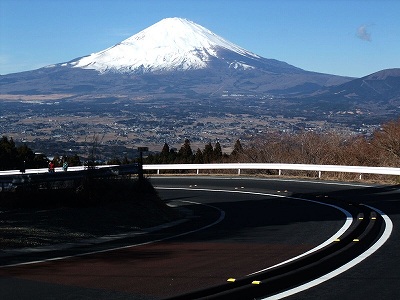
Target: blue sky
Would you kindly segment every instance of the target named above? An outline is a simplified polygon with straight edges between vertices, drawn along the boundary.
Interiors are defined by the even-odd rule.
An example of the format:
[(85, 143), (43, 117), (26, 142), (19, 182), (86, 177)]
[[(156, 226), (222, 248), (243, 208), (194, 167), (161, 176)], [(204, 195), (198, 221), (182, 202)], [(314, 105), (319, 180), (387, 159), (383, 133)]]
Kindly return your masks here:
[(263, 57), (277, 59), (307, 70), (346, 76), (361, 77), (383, 69), (400, 67), (400, 1), (394, 0), (221, 0), (0, 0), (0, 74), (5, 74), (35, 69), (51, 64), (64, 62), (105, 49), (167, 17), (180, 17), (189, 19), (207, 28), (228, 40)]

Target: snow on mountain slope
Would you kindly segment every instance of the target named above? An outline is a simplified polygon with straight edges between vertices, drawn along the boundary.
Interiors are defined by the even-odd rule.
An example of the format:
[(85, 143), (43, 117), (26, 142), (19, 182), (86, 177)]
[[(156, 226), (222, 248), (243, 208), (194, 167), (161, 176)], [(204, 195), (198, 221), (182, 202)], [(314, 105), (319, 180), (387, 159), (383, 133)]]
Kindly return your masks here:
[[(226, 91), (235, 94), (248, 94), (259, 93), (300, 95), (313, 93), (324, 87), (341, 84), (350, 81), (350, 78), (312, 72), (301, 69), (279, 60), (263, 58), (228, 41), (192, 21), (178, 18), (166, 18), (112, 47), (90, 55), (38, 69), (8, 76), (0, 76), (2, 91), (13, 93), (64, 93), (68, 91), (81, 94), (110, 93), (131, 94), (136, 90), (140, 98), (144, 93), (158, 95), (178, 95), (194, 97), (209, 93), (212, 89), (220, 94)], [(133, 74), (136, 76), (125, 76), (125, 74)]]
[[(110, 71), (117, 72), (154, 72), (184, 70), (203, 69), (207, 67), (211, 59), (218, 58), (219, 50), (227, 50), (250, 59), (259, 59), (259, 56), (244, 49), (226, 40), (207, 29), (189, 20), (178, 18), (167, 18), (149, 27), (114, 46), (72, 62), (69, 65), (76, 68), (93, 69), (102, 73)], [(226, 62), (235, 68), (241, 67), (247, 69), (253, 67), (238, 61), (231, 62)]]

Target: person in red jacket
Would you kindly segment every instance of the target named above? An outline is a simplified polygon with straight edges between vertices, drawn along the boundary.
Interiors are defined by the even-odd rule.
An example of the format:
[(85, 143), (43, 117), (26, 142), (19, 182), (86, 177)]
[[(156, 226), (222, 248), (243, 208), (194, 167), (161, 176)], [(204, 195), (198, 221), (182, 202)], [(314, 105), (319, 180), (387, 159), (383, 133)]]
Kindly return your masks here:
[(55, 171), (55, 166), (53, 162), (51, 160), (49, 163), (49, 169), (48, 169), (50, 173), (54, 173)]

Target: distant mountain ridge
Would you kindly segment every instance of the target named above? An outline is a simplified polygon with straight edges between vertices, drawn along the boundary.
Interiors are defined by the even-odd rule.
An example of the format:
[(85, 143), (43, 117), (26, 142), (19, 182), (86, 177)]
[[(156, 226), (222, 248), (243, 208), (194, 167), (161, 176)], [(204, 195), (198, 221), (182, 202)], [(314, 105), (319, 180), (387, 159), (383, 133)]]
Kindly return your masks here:
[(352, 78), (338, 76), (307, 71), (277, 60), (264, 58), (226, 40), (203, 27), (189, 20), (177, 18), (169, 18), (160, 21), (116, 45), (99, 52), (83, 57), (31, 71), (0, 76), (2, 93), (25, 94), (71, 93), (76, 95), (100, 93), (114, 93), (134, 95), (141, 98), (145, 95), (171, 95), (183, 97), (204, 97), (210, 94), (220, 96), (224, 93), (246, 94), (263, 93), (283, 95), (287, 94), (292, 95), (314, 92), (324, 87), (341, 84), (350, 81)]
[(106, 49), (68, 62), (60, 63), (35, 70), (0, 76), (0, 80), (2, 99), (7, 99), (7, 94), (14, 95), (56, 94), (67, 95), (68, 99), (87, 97), (116, 97), (127, 97), (131, 99), (147, 99), (151, 98), (168, 99), (204, 99), (224, 97), (231, 95), (240, 95), (244, 97), (257, 95), (261, 97), (269, 95), (288, 98), (311, 99), (314, 106), (321, 102), (328, 103), (330, 107), (336, 102), (344, 106), (351, 102), (355, 106), (360, 102), (394, 102), (394, 107), (400, 98), (400, 69), (388, 69), (357, 79), (307, 71), (278, 60), (264, 58), (226, 40), (200, 25), (188, 20), (179, 18), (166, 18), (113, 46)]
[(349, 82), (337, 86), (331, 87), (324, 92), (331, 97), (364, 100), (362, 101), (373, 100), (380, 101), (384, 100), (388, 101), (394, 99), (400, 99), (400, 68), (395, 68), (391, 69), (382, 70), (358, 79), (355, 79)]

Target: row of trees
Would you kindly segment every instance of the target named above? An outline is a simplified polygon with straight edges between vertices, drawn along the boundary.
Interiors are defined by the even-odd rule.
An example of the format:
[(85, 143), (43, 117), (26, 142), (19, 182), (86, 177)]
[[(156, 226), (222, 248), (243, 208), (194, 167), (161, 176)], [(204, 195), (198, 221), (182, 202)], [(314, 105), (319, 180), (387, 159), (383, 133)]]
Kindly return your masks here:
[(333, 132), (324, 133), (306, 132), (295, 134), (269, 134), (259, 138), (252, 143), (246, 148), (241, 157), (241, 161), (254, 162), (300, 163), (309, 164), (376, 166), (400, 167), (400, 119), (384, 124), (370, 136), (356, 135), (344, 135)]
[[(168, 143), (165, 143), (160, 153), (155, 155), (150, 155), (146, 158), (145, 162), (149, 164), (157, 164), (180, 163), (194, 163), (198, 164), (205, 163), (219, 163), (225, 161), (229, 159), (229, 155), (223, 153), (220, 143), (216, 142), (214, 148), (210, 142), (206, 144), (202, 151), (199, 147), (196, 152), (192, 151), (190, 142), (187, 138), (179, 151), (175, 151), (175, 149), (169, 147)], [(240, 146), (237, 146), (241, 148), (240, 142), (238, 139), (237, 144)]]
[(255, 139), (245, 147), (237, 140), (230, 154), (223, 153), (219, 141), (213, 147), (211, 143), (206, 144), (203, 150), (192, 151), (190, 141), (186, 140), (178, 152), (169, 148), (168, 144), (164, 144), (162, 151), (158, 154), (149, 156), (144, 162), (148, 164), (171, 163), (220, 163), (224, 162), (287, 163), (349, 165), (372, 166), (383, 166), (400, 167), (400, 119), (384, 124), (370, 136), (356, 135), (345, 135), (332, 132), (325, 133), (305, 132), (295, 134), (291, 133), (268, 133)]
[[(17, 146), (12, 138), (8, 138), (7, 136), (3, 136), (0, 140), (0, 170), (24, 169), (33, 168), (44, 168), (48, 166), (49, 160), (44, 154), (36, 154), (25, 144)], [(66, 161), (68, 162), (69, 166), (77, 166), (81, 165), (80, 158), (76, 155), (71, 156), (62, 156), (64, 157), (57, 156), (52, 159), (56, 167), (62, 166), (63, 162)]]
[[(400, 167), (400, 118), (384, 124), (370, 136), (356, 135), (343, 135), (333, 132), (324, 133), (304, 132), (295, 134), (283, 133), (268, 133), (255, 139), (246, 146), (242, 146), (241, 142), (237, 140), (231, 153), (223, 153), (220, 143), (216, 142), (214, 146), (210, 142), (205, 145), (203, 149), (192, 150), (190, 142), (187, 138), (178, 152), (165, 143), (160, 153), (150, 155), (144, 160), (145, 164), (192, 163), (224, 163), (235, 162), (278, 163), (326, 164), (372, 166), (381, 166)], [(38, 168), (47, 166), (48, 160), (45, 155), (36, 155), (26, 145), (16, 146), (12, 138), (3, 136), (0, 141), (0, 170), (15, 169), (21, 168), (23, 162), (26, 168)], [(55, 157), (53, 161), (58, 167), (66, 160), (72, 166), (81, 165), (80, 158), (76, 155), (69, 157)], [(132, 162), (125, 158), (121, 160), (115, 159), (108, 163), (126, 164)]]
[(17, 147), (13, 139), (3, 136), (0, 140), (0, 170), (5, 170), (23, 168), (37, 168), (42, 167), (48, 163), (40, 156), (36, 156), (32, 150), (28, 147), (25, 144)]

